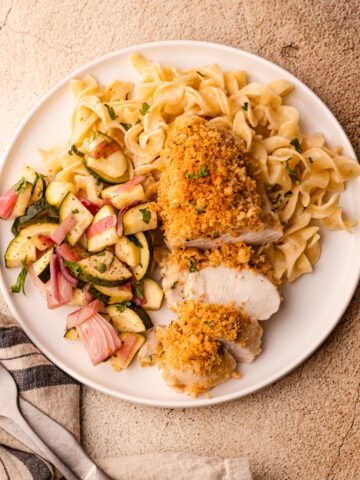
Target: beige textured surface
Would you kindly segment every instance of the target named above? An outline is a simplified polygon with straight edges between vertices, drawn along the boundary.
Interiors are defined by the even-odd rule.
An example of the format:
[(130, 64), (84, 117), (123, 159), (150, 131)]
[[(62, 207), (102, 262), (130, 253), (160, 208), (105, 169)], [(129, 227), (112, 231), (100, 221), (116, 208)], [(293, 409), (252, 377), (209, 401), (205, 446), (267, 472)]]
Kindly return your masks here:
[[(179, 39), (207, 40), (239, 47), (260, 55), (284, 67), (296, 75), (318, 94), (336, 115), (359, 154), (359, 77), (360, 63), (358, 22), (360, 11), (358, 0), (343, 2), (335, 0), (289, 1), (247, 0), (241, 1), (222, 0), (116, 1), (26, 0), (1, 0), (0, 5), (0, 62), (1, 68), (0, 91), (0, 149), (4, 148), (15, 128), (27, 111), (46, 91), (74, 69), (103, 54), (133, 44), (156, 40)], [(360, 479), (360, 412), (359, 392), (360, 328), (359, 317), (360, 293), (359, 289), (348, 311), (335, 331), (326, 342), (306, 363), (284, 379), (256, 394), (229, 404), (195, 410), (161, 410), (133, 405), (106, 396), (88, 388), (82, 388), (82, 437), (86, 449), (93, 456), (136, 454), (157, 451), (180, 451), (206, 455), (233, 456), (249, 456), (256, 480), (303, 479)], [(7, 313), (7, 307), (1, 302), (1, 313)]]

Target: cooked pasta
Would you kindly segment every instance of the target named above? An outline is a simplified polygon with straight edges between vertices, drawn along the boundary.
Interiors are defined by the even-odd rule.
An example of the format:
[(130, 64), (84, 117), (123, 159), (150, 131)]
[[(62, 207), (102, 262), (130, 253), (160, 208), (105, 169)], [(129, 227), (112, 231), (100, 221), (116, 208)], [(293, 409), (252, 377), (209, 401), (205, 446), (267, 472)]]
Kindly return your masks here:
[(162, 171), (165, 167), (160, 157), (171, 121), (182, 115), (194, 115), (203, 117), (232, 131), (235, 136), (245, 141), (246, 149), (260, 164), (266, 182), (266, 188), (274, 210), (278, 213), (284, 229), (282, 239), (259, 249), (267, 254), (272, 264), (277, 278), (292, 281), (301, 275), (311, 271), (320, 254), (320, 225), (330, 229), (345, 229), (350, 231), (354, 223), (344, 217), (339, 201), (346, 181), (360, 174), (360, 168), (357, 162), (341, 154), (341, 147), (330, 149), (326, 147), (324, 138), (320, 133), (305, 135), (299, 129), (299, 112), (293, 107), (285, 104), (285, 97), (294, 89), (290, 82), (281, 79), (264, 84), (247, 82), (247, 74), (243, 71), (222, 71), (217, 64), (182, 71), (172, 66), (163, 67), (134, 53), (131, 59), (132, 64), (141, 77), (141, 81), (135, 85), (117, 80), (107, 87), (100, 86), (92, 76), (70, 81), (76, 104), (71, 120), (71, 136), (67, 145), (54, 147), (48, 152), (41, 151), (46, 169), (55, 179), (74, 183), (77, 192), (83, 190), (91, 201), (99, 203), (99, 189), (94, 178), (90, 176), (79, 158), (69, 155), (69, 148), (73, 143), (81, 150), (87, 150), (94, 129), (102, 131), (118, 141), (131, 162), (130, 175), (149, 174), (146, 184), (146, 193), (152, 197), (156, 191), (156, 184)]

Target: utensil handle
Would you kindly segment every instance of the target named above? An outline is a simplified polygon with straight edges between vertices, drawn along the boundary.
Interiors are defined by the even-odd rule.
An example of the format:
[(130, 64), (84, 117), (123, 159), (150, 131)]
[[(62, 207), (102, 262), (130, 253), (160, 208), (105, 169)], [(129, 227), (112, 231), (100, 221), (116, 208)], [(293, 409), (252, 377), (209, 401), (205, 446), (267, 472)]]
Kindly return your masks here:
[(67, 480), (81, 480), (70, 470), (68, 466), (55, 455), (52, 450), (50, 450), (40, 437), (36, 434), (19, 411), (15, 418), (13, 419), (21, 429), (34, 443), (44, 455), (44, 457), (60, 471)]

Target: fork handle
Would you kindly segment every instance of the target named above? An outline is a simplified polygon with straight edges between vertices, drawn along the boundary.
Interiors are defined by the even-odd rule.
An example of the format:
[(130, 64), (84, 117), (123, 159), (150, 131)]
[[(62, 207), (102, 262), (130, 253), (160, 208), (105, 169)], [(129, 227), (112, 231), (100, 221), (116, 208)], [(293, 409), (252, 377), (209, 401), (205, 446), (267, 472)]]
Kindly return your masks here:
[(82, 480), (77, 477), (61, 459), (56, 455), (54, 453), (33, 430), (18, 410), (16, 417), (16, 419), (14, 414), (12, 420), (16, 422), (19, 428), (27, 435), (43, 454), (45, 458), (57, 468), (67, 480)]

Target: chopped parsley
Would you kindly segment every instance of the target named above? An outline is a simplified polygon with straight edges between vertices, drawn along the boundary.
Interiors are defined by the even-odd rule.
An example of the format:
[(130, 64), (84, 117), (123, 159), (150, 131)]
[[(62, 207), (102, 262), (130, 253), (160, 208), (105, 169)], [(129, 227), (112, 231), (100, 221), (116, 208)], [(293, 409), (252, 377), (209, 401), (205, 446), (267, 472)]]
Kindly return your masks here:
[(186, 173), (185, 177), (188, 178), (195, 179), (207, 176), (208, 174), (209, 176), (209, 172), (204, 164), (203, 163), (200, 167), (200, 171), (199, 172), (194, 174)]
[(105, 256), (105, 251), (103, 251), (98, 253), (97, 252), (96, 256)]
[(266, 189), (271, 190), (274, 186), (274, 184), (269, 184), (271, 183), (265, 185)]
[(25, 189), (27, 184), (25, 177), (22, 177), (13, 187), (14, 192), (18, 195), (18, 194), (22, 193)]
[(162, 350), (159, 355), (159, 359), (160, 358), (164, 355), (165, 352), (166, 351)]
[(130, 92), (127, 92), (125, 96), (125, 100), (128, 100), (129, 98), (129, 96)]
[(64, 266), (69, 268), (70, 271), (73, 276), (77, 278), (79, 275), (81, 270), (80, 266), (76, 263), (65, 259), (64, 262)]
[(92, 137), (91, 139), (92, 141), (95, 140), (96, 136), (96, 131), (95, 129), (91, 129), (91, 133)]
[(147, 224), (149, 224), (151, 217), (151, 212), (148, 210), (148, 206), (147, 208), (141, 209), (138, 210), (141, 212), (143, 218), (143, 222)]
[(242, 108), (244, 111), (248, 111), (248, 107), (249, 103), (248, 102), (244, 102), (243, 106), (242, 104)]
[(22, 262), (23, 266), (23, 267), (21, 271), (18, 276), (16, 284), (10, 287), (11, 292), (14, 293), (19, 293), (22, 291), (23, 294), (27, 294), (25, 292), (25, 282), (28, 272), (29, 269), (27, 265), (25, 265), (26, 259)]
[(287, 197), (291, 197), (293, 194), (294, 193), (290, 190), (291, 191), (286, 192), (284, 196)]
[(131, 124), (120, 122), (120, 125), (125, 129), (123, 130), (128, 131), (132, 126)]
[(107, 109), (110, 117), (113, 121), (114, 120), (118, 117), (117, 116), (113, 108), (114, 107), (109, 106), (108, 104), (104, 104), (104, 105)]
[(97, 266), (98, 269), (100, 273), (104, 273), (105, 272), (107, 267), (106, 268), (106, 264), (102, 263), (99, 263)]
[(135, 295), (140, 299), (144, 299), (143, 288), (143, 283), (140, 281), (135, 281), (134, 287)]
[(188, 259), (189, 265), (189, 270), (192, 274), (193, 273), (197, 271), (197, 267), (196, 260), (192, 258), (190, 258)]
[(77, 149), (76, 145), (74, 144), (73, 144), (68, 152), (69, 155), (73, 155), (74, 154), (81, 158), (84, 158), (85, 156), (85, 154)]
[(206, 78), (206, 75), (205, 75), (199, 71), (197, 71), (195, 72), (203, 78)]
[(209, 326), (209, 327), (213, 327), (215, 324), (213, 322), (209, 321), (204, 321), (203, 323)]
[(144, 102), (139, 110), (141, 115), (145, 116), (148, 112), (150, 108), (150, 105), (145, 102)]
[(293, 138), (290, 142), (291, 145), (294, 146), (296, 151), (300, 153), (302, 153), (302, 151), (299, 140), (297, 139), (299, 138)]
[(176, 281), (172, 284), (171, 289), (175, 289), (177, 286), (179, 282), (180, 281)]
[(118, 304), (116, 304), (116, 310), (121, 313), (122, 312), (128, 307), (131, 306), (131, 302), (130, 301), (126, 301)]
[(128, 239), (138, 247), (141, 248), (143, 248), (143, 246), (141, 242), (137, 239), (135, 235), (128, 235)]
[(72, 214), (76, 214), (80, 212), (79, 211), (77, 208), (71, 211)]
[(314, 160), (310, 157), (309, 156), (309, 161), (310, 163), (314, 163)]
[(139, 118), (138, 118), (134, 125), (136, 125), (141, 123), (141, 119)]
[(289, 164), (289, 160), (292, 158), (288, 158), (285, 163), (285, 165), (286, 169), (289, 174), (289, 175), (294, 176), (296, 176), (296, 172), (292, 169), (291, 168)]
[(301, 180), (296, 180), (295, 183), (297, 186), (301, 185), (302, 181), (301, 183)]
[(197, 208), (197, 215), (199, 215), (204, 212), (206, 211), (207, 205), (203, 206), (201, 206)]

